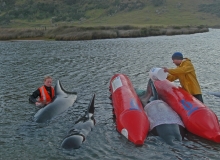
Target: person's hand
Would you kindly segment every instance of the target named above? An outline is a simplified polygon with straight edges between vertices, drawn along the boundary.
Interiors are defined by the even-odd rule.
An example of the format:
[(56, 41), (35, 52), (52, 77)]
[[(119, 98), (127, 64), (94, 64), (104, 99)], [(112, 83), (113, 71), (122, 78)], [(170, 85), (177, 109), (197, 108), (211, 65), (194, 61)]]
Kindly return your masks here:
[(164, 67), (162, 67), (164, 70), (164, 72), (168, 72), (168, 68)]

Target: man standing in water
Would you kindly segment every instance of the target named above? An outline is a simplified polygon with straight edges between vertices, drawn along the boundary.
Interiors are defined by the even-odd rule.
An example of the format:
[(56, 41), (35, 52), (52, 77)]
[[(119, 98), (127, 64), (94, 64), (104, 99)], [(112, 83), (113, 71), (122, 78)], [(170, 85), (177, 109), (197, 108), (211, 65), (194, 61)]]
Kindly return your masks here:
[(39, 107), (43, 107), (52, 101), (53, 98), (55, 94), (54, 92), (55, 92), (53, 87), (52, 86), (52, 77), (48, 76), (47, 75), (44, 79), (44, 85), (36, 90), (36, 92), (35, 90), (31, 96), (30, 94), (29, 101), (30, 103), (34, 103), (35, 105)]
[(198, 82), (193, 64), (192, 64), (190, 59), (186, 58), (183, 58), (183, 57), (182, 53), (178, 52), (175, 52), (172, 56), (173, 63), (177, 66), (175, 69), (169, 69), (165, 67), (163, 67), (164, 71), (169, 73), (167, 78), (169, 81), (173, 81), (177, 79), (179, 79), (181, 85), (184, 90), (185, 90), (196, 98), (203, 103), (203, 100), (201, 91), (200, 86)]

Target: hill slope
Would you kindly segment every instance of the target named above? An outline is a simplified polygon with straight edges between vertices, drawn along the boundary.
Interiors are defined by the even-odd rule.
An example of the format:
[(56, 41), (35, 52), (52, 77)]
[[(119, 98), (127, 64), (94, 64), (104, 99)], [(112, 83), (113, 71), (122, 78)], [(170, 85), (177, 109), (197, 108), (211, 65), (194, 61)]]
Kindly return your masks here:
[(48, 1), (40, 0), (0, 0), (0, 27), (33, 27), (46, 26), (48, 27), (63, 24), (67, 25), (86, 26), (114, 26), (123, 25), (146, 26), (163, 26), (174, 25), (176, 26), (181, 25), (202, 25), (215, 26), (220, 24), (220, 1), (214, 0), (157, 0), (99, 0), (46, 0)]

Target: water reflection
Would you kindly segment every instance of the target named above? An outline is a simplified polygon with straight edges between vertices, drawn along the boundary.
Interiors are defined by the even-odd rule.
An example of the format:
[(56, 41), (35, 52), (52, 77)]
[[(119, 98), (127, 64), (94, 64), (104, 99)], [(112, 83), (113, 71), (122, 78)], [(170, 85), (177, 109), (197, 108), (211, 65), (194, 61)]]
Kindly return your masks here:
[[(111, 100), (109, 99), (110, 93), (108, 89), (110, 78), (117, 73), (122, 73), (128, 75), (135, 88), (146, 88), (148, 77), (147, 71), (151, 68), (164, 66), (171, 67), (175, 67), (170, 58), (173, 52), (180, 51), (187, 57), (191, 59), (195, 67), (198, 79), (202, 89), (205, 104), (213, 110), (220, 119), (219, 98), (204, 93), (210, 91), (217, 91), (220, 87), (219, 81), (220, 77), (217, 55), (220, 50), (219, 43), (220, 31), (215, 29), (210, 29), (211, 32), (191, 35), (181, 35), (169, 37), (165, 36), (141, 38), (82, 41), (67, 42), (49, 41), (0, 42), (0, 64), (1, 68), (0, 73), (1, 82), (0, 103), (0, 125), (1, 129), (0, 134), (0, 158), (5, 159), (86, 159), (84, 158), (93, 159), (219, 159), (220, 145), (206, 140), (190, 134), (184, 140), (182, 144), (178, 144), (174, 147), (169, 146), (157, 137), (149, 135), (142, 147), (136, 147), (117, 132), (112, 112)], [(36, 87), (41, 86), (43, 76), (49, 74), (52, 76), (54, 80), (61, 80), (64, 88), (71, 91), (76, 91), (78, 94), (77, 102), (64, 113), (42, 126), (30, 121), (30, 119), (36, 112), (36, 108), (28, 103), (28, 97)], [(93, 93), (96, 93), (96, 111), (94, 115), (96, 121), (96, 125), (87, 137), (80, 149), (68, 152), (61, 149), (61, 143), (67, 132), (73, 125), (74, 122), (84, 113)]]

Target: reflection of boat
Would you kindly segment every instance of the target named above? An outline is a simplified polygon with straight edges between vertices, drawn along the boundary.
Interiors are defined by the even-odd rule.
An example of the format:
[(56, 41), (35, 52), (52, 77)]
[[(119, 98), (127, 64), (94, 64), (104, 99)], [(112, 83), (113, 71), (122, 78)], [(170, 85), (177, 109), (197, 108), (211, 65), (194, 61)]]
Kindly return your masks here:
[(204, 138), (215, 142), (220, 143), (220, 131), (219, 122), (217, 117), (211, 109), (210, 109), (183, 89), (179, 87), (177, 87), (172, 83), (167, 80), (160, 81), (158, 80), (153, 81), (153, 82), (158, 94), (159, 98), (166, 102), (167, 104), (173, 108), (173, 110), (177, 112), (181, 118), (187, 130), (194, 134)]
[(110, 90), (112, 94), (112, 100), (114, 109), (114, 113), (116, 117), (116, 120), (117, 130), (122, 134), (129, 140), (135, 144), (138, 145), (143, 145), (145, 139), (149, 130), (149, 122), (141, 103), (128, 77), (122, 74), (116, 74), (111, 78), (110, 83)]

